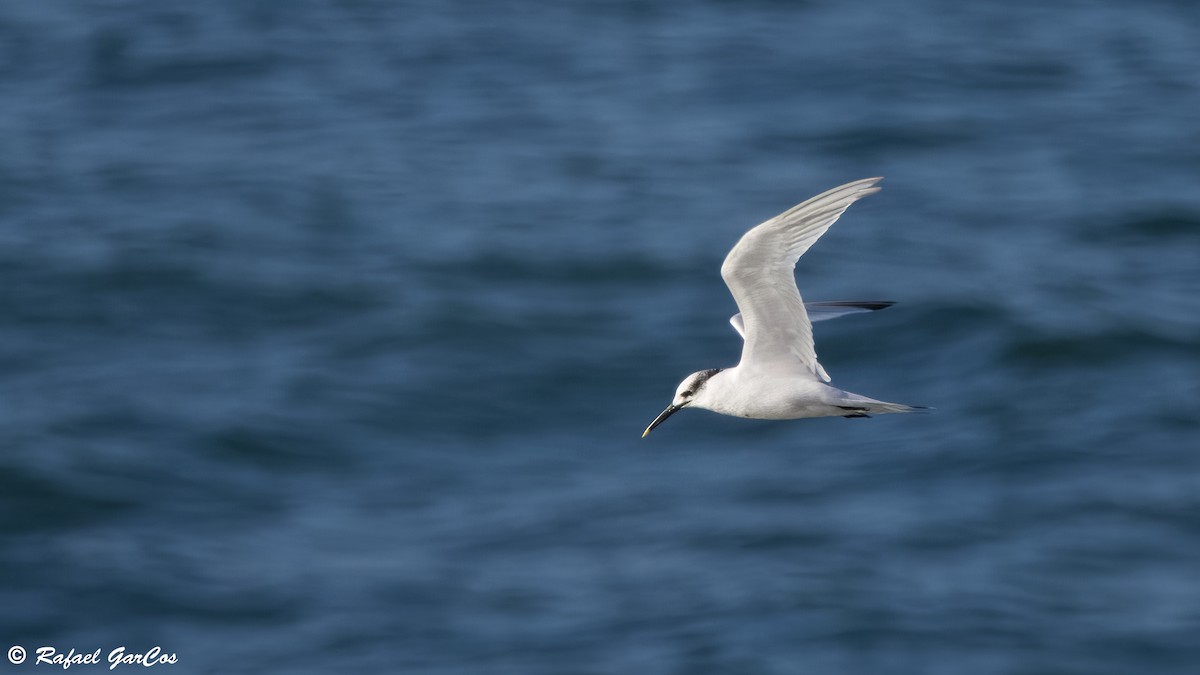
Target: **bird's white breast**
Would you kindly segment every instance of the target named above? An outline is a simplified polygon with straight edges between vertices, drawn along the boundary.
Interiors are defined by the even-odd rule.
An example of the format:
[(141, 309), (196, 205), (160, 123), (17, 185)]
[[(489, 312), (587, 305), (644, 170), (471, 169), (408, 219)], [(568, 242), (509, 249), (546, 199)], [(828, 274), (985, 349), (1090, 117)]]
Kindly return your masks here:
[(810, 378), (799, 376), (792, 372), (776, 376), (762, 372), (745, 373), (736, 368), (729, 368), (714, 375), (705, 385), (702, 393), (692, 405), (726, 415), (757, 419), (793, 419), (825, 416), (839, 413), (833, 404), (835, 390)]

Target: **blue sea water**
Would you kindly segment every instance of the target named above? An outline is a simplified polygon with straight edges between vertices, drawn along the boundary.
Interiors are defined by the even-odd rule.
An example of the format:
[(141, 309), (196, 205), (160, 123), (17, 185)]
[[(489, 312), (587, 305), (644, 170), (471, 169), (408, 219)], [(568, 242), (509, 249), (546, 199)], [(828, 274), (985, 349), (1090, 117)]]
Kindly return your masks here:
[[(32, 655), (4, 672), (44, 672), (33, 650), (163, 649), (179, 659), (155, 671), (195, 673), (1195, 673), (1200, 658), (1200, 6), (1190, 2), (992, 3), (682, 2), (218, 2), (0, 4), (0, 643)], [(740, 340), (725, 321), (736, 309), (717, 272), (725, 252), (747, 228), (824, 189), (873, 174), (887, 176), (882, 192), (858, 204), (802, 259), (797, 275), (807, 300), (894, 299), (894, 309), (817, 325), (817, 350), (837, 386), (876, 398), (937, 407), (934, 415), (762, 423), (685, 410), (643, 440), (638, 436), (689, 371), (736, 363)]]

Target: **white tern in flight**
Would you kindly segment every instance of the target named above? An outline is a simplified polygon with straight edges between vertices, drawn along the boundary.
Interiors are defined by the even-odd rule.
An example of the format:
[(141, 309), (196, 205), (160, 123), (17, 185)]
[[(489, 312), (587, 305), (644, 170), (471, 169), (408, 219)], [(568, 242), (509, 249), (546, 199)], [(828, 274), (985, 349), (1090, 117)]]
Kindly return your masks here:
[(727, 256), (720, 271), (741, 312), (729, 320), (744, 340), (740, 362), (734, 367), (696, 371), (681, 382), (670, 405), (647, 426), (643, 437), (677, 411), (691, 407), (744, 418), (765, 419), (791, 419), (832, 416), (867, 417), (873, 414), (923, 411), (927, 408), (880, 401), (829, 386), (831, 379), (816, 358), (811, 323), (816, 321), (889, 307), (891, 302), (840, 302), (804, 303), (797, 287), (793, 271), (798, 260), (856, 200), (879, 191), (879, 177), (854, 181), (820, 194), (747, 231)]

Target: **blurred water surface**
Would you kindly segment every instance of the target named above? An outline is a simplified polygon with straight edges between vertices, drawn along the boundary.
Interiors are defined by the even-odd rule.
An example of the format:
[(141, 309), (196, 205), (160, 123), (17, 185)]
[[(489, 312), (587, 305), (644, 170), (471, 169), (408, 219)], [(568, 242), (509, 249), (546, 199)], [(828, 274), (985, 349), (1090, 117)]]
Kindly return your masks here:
[[(1200, 661), (1200, 266), (1200, 9), (1191, 2), (1009, 3), (972, 6), (929, 0), (872, 8), (854, 3), (217, 2), (5, 3), (0, 9), (0, 634), (7, 646), (177, 651), (175, 672), (672, 673), (1190, 673)], [(689, 371), (735, 363), (740, 342), (725, 320), (736, 311), (717, 273), (723, 255), (745, 229), (826, 188), (869, 175), (887, 175), (883, 193), (857, 204), (803, 260), (797, 275), (808, 299), (892, 299), (895, 309), (817, 326), (818, 353), (838, 386), (875, 397), (938, 407), (934, 416), (766, 423), (683, 412), (643, 441), (637, 437)]]

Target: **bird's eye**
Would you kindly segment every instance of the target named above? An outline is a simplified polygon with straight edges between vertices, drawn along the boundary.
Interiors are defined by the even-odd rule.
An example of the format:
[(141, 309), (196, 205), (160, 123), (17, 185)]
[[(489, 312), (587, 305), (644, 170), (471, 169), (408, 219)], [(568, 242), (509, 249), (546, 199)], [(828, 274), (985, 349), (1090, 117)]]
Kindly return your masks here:
[(693, 392), (691, 391), (685, 391), (681, 393), (681, 397), (688, 397), (692, 396)]

